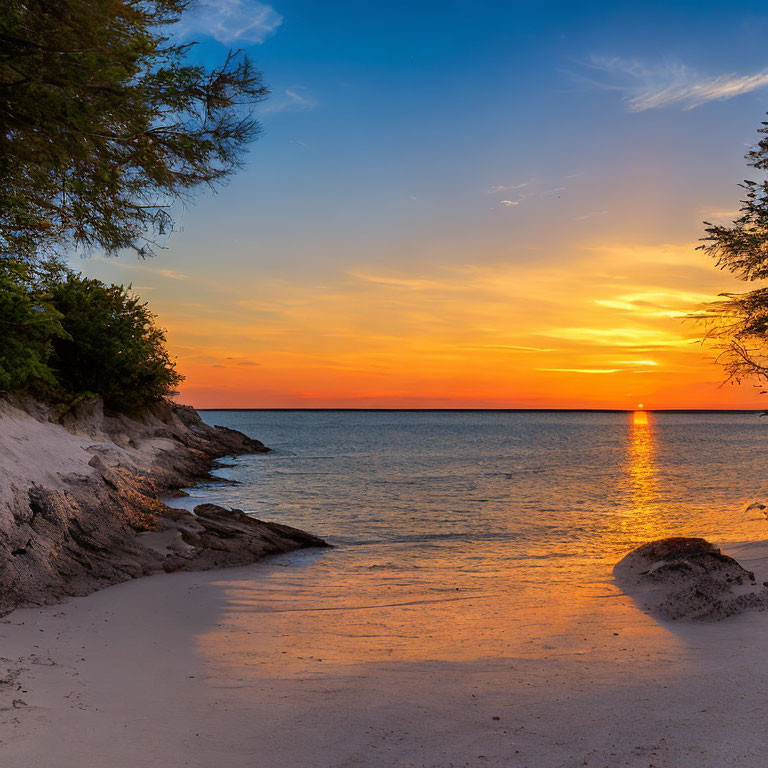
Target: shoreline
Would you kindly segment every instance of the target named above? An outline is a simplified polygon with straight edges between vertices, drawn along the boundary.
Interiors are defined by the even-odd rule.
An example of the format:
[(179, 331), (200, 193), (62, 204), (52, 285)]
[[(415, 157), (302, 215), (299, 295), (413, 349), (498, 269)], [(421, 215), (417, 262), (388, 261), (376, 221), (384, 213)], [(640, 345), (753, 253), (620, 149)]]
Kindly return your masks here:
[(136, 417), (105, 413), (100, 399), (86, 400), (60, 417), (50, 407), (31, 401), (0, 400), (0, 471), (5, 477), (0, 497), (0, 616), (24, 605), (51, 604), (69, 596), (84, 595), (105, 586), (160, 571), (193, 570), (243, 565), (266, 555), (311, 546), (328, 546), (323, 540), (289, 526), (260, 521), (239, 511), (206, 504), (199, 514), (170, 507), (160, 500), (185, 487), (208, 478), (217, 460), (230, 455), (269, 452), (262, 443), (230, 428), (207, 426), (192, 407), (159, 402)]

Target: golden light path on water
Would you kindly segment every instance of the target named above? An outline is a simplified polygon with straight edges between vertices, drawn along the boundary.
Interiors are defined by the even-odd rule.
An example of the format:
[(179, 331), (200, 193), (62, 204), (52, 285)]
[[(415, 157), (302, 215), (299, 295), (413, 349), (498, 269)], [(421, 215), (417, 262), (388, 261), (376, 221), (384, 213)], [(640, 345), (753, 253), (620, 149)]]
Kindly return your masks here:
[(604, 546), (608, 558), (613, 558), (641, 543), (674, 535), (701, 535), (694, 527), (694, 516), (685, 514), (685, 510), (680, 508), (679, 502), (673, 502), (674, 494), (663, 483), (669, 483), (669, 477), (660, 477), (659, 456), (660, 449), (657, 420), (657, 414), (643, 410), (637, 410), (629, 414), (627, 427), (628, 431), (625, 455), (624, 470), (628, 487), (626, 502), (619, 507), (610, 527), (611, 532)]
[(640, 409), (631, 414), (627, 466), (627, 472), (631, 489), (630, 504), (623, 510), (621, 531), (625, 534), (631, 534), (634, 539), (651, 540), (663, 536), (668, 525), (659, 511), (659, 493), (655, 460), (655, 433), (648, 412)]

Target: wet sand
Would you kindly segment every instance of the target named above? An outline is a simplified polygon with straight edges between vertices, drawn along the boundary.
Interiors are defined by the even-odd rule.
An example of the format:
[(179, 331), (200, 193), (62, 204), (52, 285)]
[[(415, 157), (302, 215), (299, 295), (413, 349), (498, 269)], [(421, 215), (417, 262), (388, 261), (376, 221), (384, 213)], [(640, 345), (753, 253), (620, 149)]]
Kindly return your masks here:
[[(0, 622), (3, 664), (0, 674), (0, 747), (4, 764), (25, 768), (48, 765), (64, 768), (191, 766), (198, 768), (319, 768), (343, 766), (446, 768), (453, 766), (636, 766), (640, 767), (765, 766), (768, 746), (765, 724), (768, 711), (768, 613), (742, 616), (714, 625), (662, 625), (640, 611), (609, 579), (555, 598), (553, 605), (527, 608), (507, 617), (505, 653), (490, 641), (489, 627), (476, 626), (477, 643), (465, 642), (471, 629), (456, 619), (456, 641), (452, 646), (446, 616), (480, 616), (494, 600), (493, 594), (469, 596), (465, 612), (445, 600), (361, 602), (339, 586), (310, 582), (314, 553), (282, 556), (253, 567), (197, 574), (166, 574), (119, 585), (59, 606), (17, 611)], [(725, 549), (768, 579), (766, 546)]]

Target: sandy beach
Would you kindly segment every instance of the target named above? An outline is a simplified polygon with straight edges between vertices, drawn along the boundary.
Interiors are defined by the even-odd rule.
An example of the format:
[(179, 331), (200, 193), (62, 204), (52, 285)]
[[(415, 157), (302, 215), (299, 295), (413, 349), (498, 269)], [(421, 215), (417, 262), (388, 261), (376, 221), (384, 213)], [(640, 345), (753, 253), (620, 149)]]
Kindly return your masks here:
[[(49, 608), (18, 610), (1, 620), (3, 680), (0, 690), (0, 741), (5, 761), (21, 768), (52, 764), (60, 768), (179, 766), (237, 768), (295, 766), (318, 768), (345, 766), (444, 768), (451, 766), (630, 766), (634, 767), (763, 766), (768, 743), (765, 728), (768, 682), (768, 614), (743, 615), (717, 624), (661, 624), (643, 613), (610, 580), (584, 588), (554, 625), (536, 610), (509, 617), (518, 640), (506, 655), (488, 654), (482, 644), (444, 652), (441, 637), (409, 637), (410, 658), (398, 653), (394, 634), (413, 618), (436, 607), (428, 605), (360, 605), (353, 596), (301, 583), (302, 573), (317, 553), (281, 555), (254, 566), (217, 572), (164, 574), (119, 585)], [(768, 547), (754, 544), (725, 550), (768, 579)], [(390, 655), (377, 639), (360, 635), (375, 625)]]

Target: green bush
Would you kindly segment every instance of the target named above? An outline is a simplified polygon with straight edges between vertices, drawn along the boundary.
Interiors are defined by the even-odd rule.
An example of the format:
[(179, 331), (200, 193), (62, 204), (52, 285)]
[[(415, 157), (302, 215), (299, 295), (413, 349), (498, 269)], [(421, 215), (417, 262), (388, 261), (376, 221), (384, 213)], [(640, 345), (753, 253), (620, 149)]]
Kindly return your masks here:
[(52, 340), (64, 338), (65, 333), (61, 324), (61, 315), (52, 307), (50, 295), (41, 283), (40, 269), (29, 264), (7, 259), (0, 259), (0, 391), (23, 392), (38, 397), (49, 398), (58, 391), (58, 383), (48, 363), (52, 350)]
[(62, 315), (61, 324), (67, 336), (54, 338), (51, 362), (60, 386), (70, 396), (91, 393), (101, 396), (108, 408), (119, 411), (135, 411), (147, 404), (173, 394), (182, 377), (177, 373), (165, 347), (165, 332), (155, 325), (155, 317), (143, 302), (122, 285), (109, 285), (67, 271), (62, 279), (55, 280), (50, 287), (53, 306)]
[(26, 394), (58, 404), (65, 404), (83, 395), (91, 394), (102, 397), (107, 407), (115, 411), (136, 412), (146, 405), (172, 395), (182, 379), (166, 350), (164, 331), (156, 326), (154, 317), (147, 305), (123, 285), (110, 285), (76, 274), (56, 261), (33, 265), (14, 260), (0, 259), (0, 391)]

